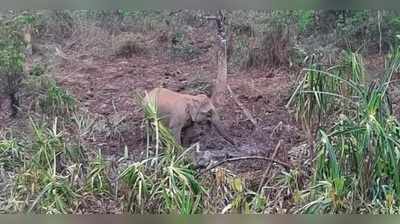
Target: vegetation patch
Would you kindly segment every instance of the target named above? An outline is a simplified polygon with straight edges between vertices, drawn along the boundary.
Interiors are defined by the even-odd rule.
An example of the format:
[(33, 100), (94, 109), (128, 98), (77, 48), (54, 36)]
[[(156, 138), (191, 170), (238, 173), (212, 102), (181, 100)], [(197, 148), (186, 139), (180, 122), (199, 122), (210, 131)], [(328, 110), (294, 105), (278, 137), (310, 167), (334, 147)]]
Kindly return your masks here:
[[(398, 48), (392, 55), (381, 80), (375, 80), (369, 83), (365, 80), (366, 75), (361, 58), (357, 53), (346, 54), (342, 64), (325, 70), (312, 68), (307, 70), (305, 75), (294, 95), (298, 117), (310, 132), (317, 132), (315, 177), (312, 189), (313, 194), (311, 201), (302, 208), (300, 212), (319, 213), (359, 212), (366, 201), (374, 204), (389, 200), (397, 200), (400, 186), (397, 173), (399, 162), (397, 154), (399, 143), (399, 123), (393, 113), (388, 92), (393, 75), (400, 65)], [(332, 119), (323, 119), (329, 115)], [(390, 210), (392, 205), (387, 204)]]

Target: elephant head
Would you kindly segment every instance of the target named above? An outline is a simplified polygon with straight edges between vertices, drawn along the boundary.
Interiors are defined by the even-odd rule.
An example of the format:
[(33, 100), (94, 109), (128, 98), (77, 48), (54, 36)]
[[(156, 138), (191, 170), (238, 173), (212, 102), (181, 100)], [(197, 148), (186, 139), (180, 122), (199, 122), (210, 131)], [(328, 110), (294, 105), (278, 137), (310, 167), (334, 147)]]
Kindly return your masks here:
[(225, 130), (224, 129), (221, 121), (215, 107), (211, 101), (210, 98), (203, 94), (201, 94), (192, 97), (192, 101), (188, 105), (188, 110), (191, 120), (194, 122), (201, 123), (199, 122), (207, 121), (211, 123), (212, 125), (223, 138), (233, 145), (235, 145), (234, 141), (227, 135)]

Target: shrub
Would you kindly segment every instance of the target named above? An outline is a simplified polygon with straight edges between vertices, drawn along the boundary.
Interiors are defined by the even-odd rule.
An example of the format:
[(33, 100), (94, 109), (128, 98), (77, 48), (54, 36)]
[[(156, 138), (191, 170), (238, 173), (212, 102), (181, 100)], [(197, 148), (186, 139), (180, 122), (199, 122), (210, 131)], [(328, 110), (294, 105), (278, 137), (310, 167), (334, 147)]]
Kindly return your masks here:
[(24, 54), (23, 54), (25, 45), (22, 36), (18, 31), (21, 25), (13, 21), (3, 21), (0, 25), (0, 79), (1, 89), (4, 91), (0, 94), (6, 94), (10, 99), (12, 111), (12, 116), (16, 116), (19, 105), (19, 102), (17, 96), (23, 76)]
[(35, 76), (40, 76), (44, 74), (45, 74), (45, 69), (42, 65), (36, 64), (34, 65), (33, 65), (31, 70), (30, 71), (30, 75)]
[(147, 53), (146, 45), (144, 41), (144, 37), (140, 35), (126, 34), (120, 34), (114, 38), (113, 43), (114, 52), (113, 54), (118, 57), (123, 57), (128, 58), (133, 56), (134, 55), (143, 55)]
[(55, 81), (50, 81), (45, 94), (40, 98), (39, 103), (40, 106), (43, 112), (52, 116), (59, 116), (61, 115), (63, 117), (68, 114), (76, 110), (76, 102), (75, 98), (71, 95), (64, 89), (56, 85)]

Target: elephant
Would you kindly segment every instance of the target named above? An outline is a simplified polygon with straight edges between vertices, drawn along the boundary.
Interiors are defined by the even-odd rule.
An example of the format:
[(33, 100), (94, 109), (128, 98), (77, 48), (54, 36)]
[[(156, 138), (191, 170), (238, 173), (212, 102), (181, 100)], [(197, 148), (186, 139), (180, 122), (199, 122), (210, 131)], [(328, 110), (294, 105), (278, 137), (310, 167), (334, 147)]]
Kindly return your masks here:
[(235, 145), (235, 143), (225, 132), (218, 114), (210, 98), (204, 94), (195, 95), (191, 95), (180, 93), (161, 87), (157, 87), (149, 92), (143, 99), (144, 106), (150, 102), (154, 102), (161, 120), (172, 132), (177, 144), (181, 145), (181, 135), (184, 128), (191, 126), (194, 122), (198, 123), (209, 122), (224, 139), (233, 145)]

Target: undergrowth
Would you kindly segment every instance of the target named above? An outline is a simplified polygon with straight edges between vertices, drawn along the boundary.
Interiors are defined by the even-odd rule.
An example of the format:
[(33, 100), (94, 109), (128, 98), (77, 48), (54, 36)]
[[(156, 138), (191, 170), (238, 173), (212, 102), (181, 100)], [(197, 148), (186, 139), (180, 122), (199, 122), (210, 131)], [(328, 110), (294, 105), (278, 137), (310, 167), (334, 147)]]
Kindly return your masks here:
[(400, 125), (392, 111), (390, 97), (388, 92), (394, 72), (400, 67), (399, 49), (397, 49), (389, 60), (383, 77), (379, 80), (366, 81), (367, 75), (360, 55), (356, 53), (346, 53), (341, 64), (326, 69), (312, 65), (310, 69), (306, 69), (304, 77), (293, 95), (291, 103), (295, 105), (297, 117), (310, 132), (316, 132), (316, 143), (315, 174), (312, 189), (311, 201), (303, 206), (298, 212), (315, 213), (358, 213), (372, 207), (376, 208), (375, 212), (382, 212), (380, 207), (389, 209), (383, 213), (390, 213), (396, 205), (395, 201), (399, 200), (400, 185), (398, 172), (399, 168)]

